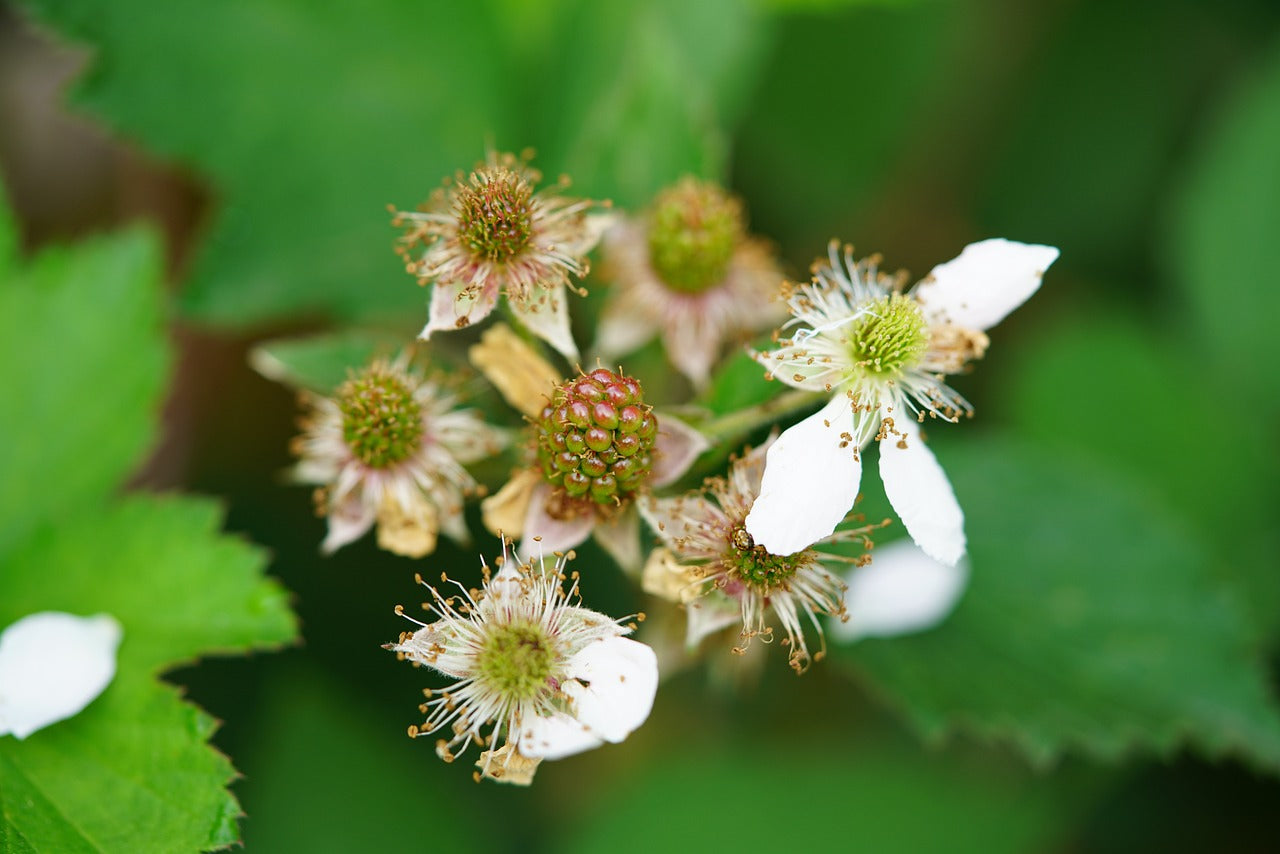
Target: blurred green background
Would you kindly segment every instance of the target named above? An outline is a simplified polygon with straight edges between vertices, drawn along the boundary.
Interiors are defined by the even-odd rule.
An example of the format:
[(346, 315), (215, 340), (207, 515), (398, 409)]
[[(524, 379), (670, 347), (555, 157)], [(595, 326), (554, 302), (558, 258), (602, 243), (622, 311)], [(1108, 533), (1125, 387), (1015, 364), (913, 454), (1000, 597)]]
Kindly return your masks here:
[[(276, 656), (208, 661), (169, 676), (224, 724), (214, 743), (235, 761), (249, 851), (760, 849), (787, 845), (874, 851), (1274, 851), (1280, 840), (1280, 731), (1274, 707), (1280, 603), (1278, 507), (1280, 187), (1280, 4), (1267, 0), (775, 2), (375, 2), (0, 3), (0, 170), (29, 249), (143, 218), (166, 235), (178, 357), (159, 445), (134, 485), (215, 494), (229, 504), (228, 526), (272, 550), (271, 570), (294, 593), (306, 643)], [(904, 642), (865, 642), (797, 678), (773, 655), (755, 683), (698, 663), (663, 684), (652, 719), (625, 744), (543, 767), (531, 791), (471, 783), (469, 768), (440, 764), (427, 743), (404, 737), (425, 678), (378, 648), (402, 629), (391, 606), (413, 600), (417, 563), (378, 552), (369, 538), (325, 560), (308, 492), (283, 482), (296, 415), (293, 393), (252, 373), (245, 357), (257, 341), (362, 323), (414, 334), (425, 318), (425, 295), (398, 269), (385, 205), (413, 206), (450, 173), (475, 163), (486, 146), (537, 150), (536, 167), (573, 176), (575, 191), (633, 208), (686, 172), (722, 180), (744, 198), (755, 231), (773, 241), (788, 270), (800, 275), (833, 235), (919, 274), (988, 235), (1062, 247), (1040, 294), (995, 331), (988, 360), (958, 383), (979, 414), (936, 442), (970, 520), (975, 582), (952, 625)], [(586, 604), (614, 614), (650, 607), (592, 547), (582, 548)], [(423, 571), (467, 572), (496, 543), (486, 535), (472, 548), (442, 547)], [(582, 343), (607, 282), (591, 281), (592, 301), (572, 307)], [(654, 352), (636, 362), (661, 376)]]

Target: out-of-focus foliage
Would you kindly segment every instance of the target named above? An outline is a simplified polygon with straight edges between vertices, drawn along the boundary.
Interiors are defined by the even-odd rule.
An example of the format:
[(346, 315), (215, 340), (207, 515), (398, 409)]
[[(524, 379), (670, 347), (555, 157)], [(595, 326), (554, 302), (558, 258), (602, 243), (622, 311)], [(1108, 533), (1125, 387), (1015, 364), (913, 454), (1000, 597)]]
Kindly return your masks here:
[[(656, 818), (662, 822), (662, 838), (675, 850), (719, 850), (727, 839), (748, 840), (760, 850), (843, 850), (937, 852), (1016, 852), (1045, 849), (1089, 799), (1093, 784), (1082, 779), (1047, 781), (1020, 769), (980, 767), (947, 755), (913, 750), (890, 739), (873, 744), (866, 736), (854, 735), (828, 747), (815, 738), (799, 739), (788, 750), (747, 740), (695, 745), (678, 740), (651, 758), (634, 776), (592, 797), (592, 816), (566, 840), (565, 850), (632, 852), (651, 850), (651, 840), (634, 832)], [(708, 797), (728, 792), (747, 797), (762, 795), (765, 803), (708, 813)]]
[(947, 447), (944, 458), (966, 511), (972, 568), (969, 586), (957, 611), (938, 628), (917, 637), (865, 642), (844, 651), (927, 736), (936, 737), (957, 726), (987, 738), (1011, 741), (1037, 761), (1046, 762), (1072, 748), (1111, 760), (1137, 750), (1166, 754), (1187, 743), (1211, 755), (1235, 754), (1272, 770), (1280, 768), (1280, 718), (1244, 612), (1213, 577), (1205, 547), (1127, 482), (1095, 466), (1024, 450), (1014, 440), (970, 438), (965, 446)]
[(239, 805), (225, 787), (235, 774), (229, 760), (207, 744), (216, 722), (155, 677), (161, 672), (203, 654), (239, 652), (281, 644), (294, 638), (295, 629), (283, 589), (261, 577), (265, 554), (219, 532), (222, 511), (209, 501), (176, 496), (109, 499), (152, 439), (167, 367), (156, 242), (140, 232), (99, 239), (78, 247), (47, 250), (26, 263), (14, 257), (15, 231), (7, 213), (0, 213), (0, 315), (3, 333), (0, 385), (16, 404), (5, 407), (0, 445), (6, 487), (0, 498), (4, 537), (0, 542), (0, 627), (36, 611), (56, 610), (82, 615), (110, 613), (125, 629), (115, 680), (83, 713), (20, 740), (0, 737), (0, 847), (7, 851), (128, 851), (218, 847), (236, 841)]
[(1194, 343), (1212, 371), (1222, 374), (1214, 384), (1235, 398), (1221, 401), (1225, 411), (1237, 410), (1243, 416), (1259, 414), (1260, 403), (1274, 419), (1280, 406), (1280, 379), (1276, 374), (1276, 320), (1280, 315), (1280, 288), (1276, 287), (1275, 235), (1280, 216), (1280, 45), (1276, 46), (1263, 64), (1251, 70), (1238, 92), (1225, 104), (1176, 205), (1172, 226), (1164, 249), (1170, 278), (1181, 287), (1189, 308), (1188, 319)]
[[(465, 760), (448, 767), (436, 760), (428, 743), (411, 743), (401, 728), (393, 726), (397, 710), (379, 710), (310, 669), (275, 666), (261, 701), (261, 713), (249, 752), (269, 760), (248, 768), (242, 796), (257, 807), (244, 826), (246, 845), (250, 850), (328, 852), (413, 849), (419, 834), (429, 837), (432, 850), (487, 850), (493, 846), (494, 824), (465, 820), (465, 809), (456, 796), (470, 783)], [(308, 804), (307, 820), (299, 821), (296, 804)]]
[[(427, 301), (390, 251), (393, 236), (385, 205), (411, 208), (439, 186), (442, 178), (483, 159), (485, 145), (537, 148), (550, 180), (571, 168), (579, 191), (633, 203), (687, 171), (721, 172), (727, 151), (726, 122), (746, 98), (747, 64), (757, 37), (747, 7), (735, 0), (702, 3), (608, 4), (577, 2), (547, 6), (558, 30), (555, 40), (530, 44), (527, 30), (502, 27), (502, 3), (457, 1), (411, 5), (385, 0), (356, 7), (278, 0), (213, 4), (32, 2), (37, 16), (69, 35), (99, 46), (110, 61), (99, 63), (77, 92), (79, 102), (123, 133), (144, 140), (151, 151), (197, 171), (218, 189), (218, 204), (182, 301), (185, 312), (197, 320), (239, 326), (313, 311), (341, 318), (415, 314)], [(182, 50), (157, 50), (156, 45), (182, 45)]]
[[(968, 518), (972, 585), (942, 627), (911, 637), (835, 650), (799, 682), (769, 661), (760, 689), (723, 699), (664, 687), (655, 718), (630, 743), (540, 770), (533, 793), (468, 785), (469, 767), (440, 765), (404, 728), (423, 675), (376, 649), (400, 629), (389, 610), (419, 571), (474, 567), (493, 540), (457, 551), (446, 543), (426, 563), (378, 554), (368, 541), (323, 561), (304, 492), (265, 482), (284, 462), (291, 396), (246, 376), (206, 389), (208, 420), (192, 426), (194, 479), (232, 494), (232, 520), (275, 551), (310, 628), (305, 666), (243, 666), (196, 693), (229, 722), (221, 741), (252, 775), (240, 789), (251, 813), (247, 841), (263, 850), (395, 845), (652, 848), (652, 833), (675, 845), (1123, 851), (1235, 805), (1238, 791), (1275, 791), (1227, 762), (1216, 772), (1177, 751), (1280, 768), (1275, 672), (1266, 664), (1280, 624), (1274, 268), (1280, 215), (1280, 31), (1275, 5), (1261, 1), (512, 0), (344, 6), (294, 0), (216, 4), (29, 0), (28, 7), (51, 28), (93, 47), (89, 74), (73, 98), (142, 149), (187, 170), (211, 190), (207, 228), (179, 290), (182, 315), (213, 327), (334, 322), (313, 339), (261, 345), (255, 363), (264, 373), (322, 393), (373, 354), (409, 341), (424, 319), (427, 294), (398, 268), (385, 204), (411, 207), (486, 147), (538, 150), (533, 165), (574, 179), (570, 193), (611, 199), (627, 212), (685, 171), (725, 180), (747, 203), (752, 230), (776, 241), (794, 279), (834, 235), (919, 272), (989, 235), (1058, 245), (1063, 250), (1042, 291), (991, 333), (993, 348), (957, 386), (978, 406), (975, 422), (930, 429)], [(214, 558), (193, 560), (192, 575), (129, 575), (117, 606), (123, 621), (130, 583), (176, 607), (126, 627), (120, 680), (82, 716), (49, 730), (44, 742), (100, 756), (68, 734), (149, 697), (159, 705), (137, 719), (188, 720), (190, 732), (170, 745), (199, 771), (187, 801), (213, 811), (204, 845), (233, 839), (230, 767), (204, 747), (209, 720), (171, 697), (151, 674), (200, 650), (276, 642), (288, 635), (275, 588), (250, 584), (258, 555), (240, 546), (215, 545), (209, 505), (138, 499), (99, 511), (151, 438), (151, 416), (165, 375), (156, 299), (120, 281), (153, 250), (141, 237), (89, 244), (73, 255), (39, 256), (20, 275), (92, 279), (91, 290), (0, 293), (5, 365), (50, 364), (49, 372), (12, 370), (5, 386), (49, 416), (38, 425), (0, 406), (0, 447), (59, 448), (51, 458), (18, 454), (0, 487), (0, 550), (22, 555), (24, 569), (54, 561), (91, 565), (86, 536), (110, 556), (88, 570), (57, 572), (76, 591), (92, 591), (145, 560), (142, 546), (124, 530), (153, 529), (160, 566), (185, 542), (241, 570), (216, 577)], [(697, 424), (786, 391), (740, 353), (683, 414)], [(975, 763), (873, 744), (893, 726), (868, 721), (857, 688), (869, 688), (930, 741), (956, 730), (978, 737)], [(577, 562), (591, 606), (617, 614), (648, 606), (592, 545)], [(38, 745), (0, 742), (0, 812), (27, 796), (50, 845), (76, 850), (7, 751)], [(656, 403), (687, 402), (689, 389), (655, 344), (626, 359)], [(1135, 765), (1123, 795), (1088, 819), (1088, 799), (1054, 763), (1064, 753), (1115, 782)], [(234, 615), (180, 646), (160, 617), (196, 620), (206, 593)], [(610, 287), (601, 264), (569, 307), (580, 344)], [(708, 644), (716, 684), (754, 681), (743, 662)], [(430, 358), (455, 369), (473, 332), (432, 339)], [(1174, 773), (1209, 782), (1172, 810), (1163, 800)], [(752, 718), (748, 738), (681, 740)], [(496, 422), (517, 423), (491, 393), (471, 396)], [(13, 267), (12, 233), (0, 227), (0, 274)], [(1007, 746), (1041, 764), (1044, 777), (1012, 764)], [(353, 319), (403, 332), (356, 333), (340, 330)], [(860, 508), (873, 520), (892, 514), (872, 493)], [(732, 450), (705, 455), (696, 474), (709, 474)], [(510, 458), (476, 474), (500, 485)], [(10, 825), (0, 824), (0, 847), (23, 848)], [(257, 673), (265, 687), (241, 691), (240, 673)], [(68, 782), (68, 796), (87, 797), (90, 783)], [(100, 735), (103, 745), (125, 744), (126, 734)]]
[[(1229, 408), (1213, 405), (1221, 393), (1220, 375), (1172, 335), (1138, 323), (1126, 311), (1083, 308), (1059, 319), (1037, 339), (1018, 343), (1019, 357), (1013, 367), (1000, 371), (1011, 378), (1005, 395), (993, 402), (994, 414), (1011, 422), (1023, 436), (1116, 470), (1145, 487), (1151, 499), (1178, 512), (1180, 524), (1211, 547), (1210, 557), (1221, 577), (1236, 589), (1240, 603), (1263, 632), (1274, 632), (1280, 619), (1280, 585), (1276, 584), (1274, 567), (1259, 558), (1266, 541), (1255, 533), (1266, 530), (1273, 510), (1267, 496), (1277, 477), (1277, 456), (1269, 442), (1265, 418), (1230, 418)], [(1206, 502), (1203, 485), (1217, 482), (1231, 485)], [(1221, 430), (1230, 436), (1226, 442), (1207, 441)], [(1203, 402), (1195, 401), (1195, 394), (1207, 395)]]
[(0, 481), (0, 548), (11, 547), (42, 521), (52, 522), (102, 501), (121, 482), (154, 439), (155, 412), (166, 376), (167, 350), (160, 330), (159, 257), (155, 241), (141, 232), (90, 241), (73, 249), (50, 249), (25, 264), (16, 256), (16, 232), (5, 205), (0, 204), (0, 274), (5, 286), (0, 292), (0, 363), (5, 371), (4, 392), (8, 403), (0, 408), (0, 446), (5, 452), (4, 476)]

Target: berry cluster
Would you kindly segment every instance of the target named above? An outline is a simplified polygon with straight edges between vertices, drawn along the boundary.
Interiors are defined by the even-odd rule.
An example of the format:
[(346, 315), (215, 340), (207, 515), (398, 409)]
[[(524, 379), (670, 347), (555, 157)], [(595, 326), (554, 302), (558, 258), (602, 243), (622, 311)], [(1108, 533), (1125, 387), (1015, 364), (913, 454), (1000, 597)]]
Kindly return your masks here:
[(538, 461), (545, 478), (567, 498), (585, 510), (604, 512), (625, 504), (650, 476), (657, 421), (648, 405), (643, 403), (641, 386), (637, 380), (601, 368), (563, 383), (558, 387), (536, 426), (536, 442)]

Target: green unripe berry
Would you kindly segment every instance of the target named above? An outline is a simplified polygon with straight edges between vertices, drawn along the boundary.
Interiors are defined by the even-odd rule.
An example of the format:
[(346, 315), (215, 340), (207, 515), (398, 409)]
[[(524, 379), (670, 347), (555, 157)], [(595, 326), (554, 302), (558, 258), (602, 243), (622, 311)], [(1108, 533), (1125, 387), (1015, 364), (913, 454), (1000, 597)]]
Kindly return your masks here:
[(657, 196), (650, 215), (649, 242), (650, 264), (659, 278), (673, 290), (691, 294), (701, 293), (725, 280), (734, 253), (743, 237), (744, 229), (740, 204), (716, 185), (687, 178)]
[(422, 411), (405, 377), (384, 363), (378, 362), (346, 382), (337, 391), (337, 402), (342, 415), (343, 438), (355, 457), (370, 468), (386, 468), (404, 461), (418, 450), (424, 429)]
[(562, 490), (563, 495), (586, 503), (584, 510), (608, 512), (628, 501), (646, 483), (652, 472), (652, 454), (657, 432), (657, 420), (643, 400), (642, 389), (636, 380), (605, 369), (599, 369), (564, 382), (554, 393), (536, 425), (536, 447), (541, 471), (551, 485)]
[(456, 199), (459, 236), (474, 256), (492, 262), (507, 262), (526, 247), (532, 234), (533, 214), (533, 190), (523, 177), (503, 167), (487, 167), (473, 175), (472, 182), (460, 188)]

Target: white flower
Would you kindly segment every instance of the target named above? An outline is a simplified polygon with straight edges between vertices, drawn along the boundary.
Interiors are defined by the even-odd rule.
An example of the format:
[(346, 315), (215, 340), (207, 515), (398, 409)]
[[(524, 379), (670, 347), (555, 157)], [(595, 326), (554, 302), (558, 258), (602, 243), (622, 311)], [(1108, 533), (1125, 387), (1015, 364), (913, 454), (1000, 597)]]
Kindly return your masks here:
[(500, 294), (505, 294), (514, 314), (529, 330), (574, 362), (579, 356), (570, 331), (565, 292), (570, 276), (585, 277), (589, 267), (586, 257), (610, 222), (610, 215), (587, 215), (596, 202), (562, 197), (558, 192), (567, 186), (567, 179), (541, 191), (533, 189), (542, 177), (521, 158), (493, 153), (465, 179), (460, 173), (416, 212), (395, 212), (393, 225), (406, 229), (396, 249), (421, 285), (435, 284), (427, 323), (420, 336), (426, 340), (434, 331), (459, 329), (478, 322), (493, 310)]
[(122, 637), (122, 629), (116, 620), (107, 615), (81, 617), (59, 612), (40, 612), (23, 617), (0, 633), (0, 736), (7, 734), (23, 739), (40, 729), (77, 714), (106, 689), (115, 674), (117, 649)]
[[(832, 562), (862, 565), (870, 560), (868, 533), (877, 525), (842, 529), (806, 549), (787, 556), (772, 554), (754, 542), (744, 526), (747, 514), (758, 494), (769, 444), (764, 445), (735, 461), (725, 479), (710, 479), (705, 486), (710, 498), (699, 492), (676, 498), (641, 500), (640, 511), (667, 547), (654, 550), (642, 576), (646, 591), (686, 605), (688, 612), (688, 647), (694, 647), (704, 636), (736, 622), (741, 624), (741, 643), (734, 652), (743, 653), (754, 637), (771, 642), (770, 611), (782, 628), (791, 666), (799, 673), (807, 668), (811, 659), (804, 633), (805, 621), (815, 627), (821, 646), (812, 659), (821, 659), (825, 653), (825, 638), (815, 615), (822, 614), (844, 619), (843, 582), (823, 565)], [(852, 542), (861, 544), (865, 553), (854, 556), (823, 548)]]
[(495, 324), (470, 351), (471, 360), (530, 423), (530, 466), (517, 472), (501, 490), (481, 503), (484, 524), (492, 533), (523, 537), (519, 553), (527, 557), (540, 549), (553, 552), (573, 548), (592, 536), (627, 571), (638, 571), (641, 560), (638, 517), (634, 508), (635, 498), (651, 488), (667, 485), (681, 477), (709, 444), (700, 433), (667, 413), (658, 414), (644, 401), (640, 383), (633, 378), (602, 368), (565, 380), (505, 326)]
[(359, 538), (377, 522), (379, 545), (395, 553), (418, 558), (434, 550), (439, 530), (461, 542), (468, 538), (462, 513), (464, 496), (478, 487), (463, 465), (496, 453), (503, 444), (500, 433), (482, 422), (472, 410), (454, 410), (457, 400), (436, 381), (426, 380), (409, 369), (407, 355), (392, 362), (377, 360), (343, 384), (332, 399), (304, 393), (312, 412), (301, 422), (305, 432), (295, 440), (294, 451), (300, 458), (294, 474), (299, 481), (322, 486), (317, 492), (317, 508), (328, 517), (328, 533), (322, 547), (327, 554)]
[(697, 386), (704, 386), (725, 343), (736, 336), (748, 335), (778, 323), (786, 312), (776, 297), (782, 278), (764, 244), (746, 236), (740, 202), (713, 184), (686, 178), (659, 194), (649, 212), (641, 219), (621, 222), (605, 233), (603, 249), (607, 275), (615, 281), (596, 336), (596, 347), (606, 361), (631, 352), (659, 333), (671, 362)]
[(550, 568), (541, 560), (520, 566), (504, 552), (504, 556), (494, 576), (485, 565), (483, 591), (468, 590), (456, 582), (443, 593), (428, 584), (432, 599), (423, 606), (437, 617), (419, 628), (388, 647), (406, 658), (458, 680), (445, 689), (425, 691), (427, 699), (420, 707), (427, 720), (409, 731), (413, 737), (446, 731), (435, 746), (442, 759), (450, 762), (473, 742), (487, 748), (478, 763), (481, 775), (527, 785), (539, 760), (561, 758), (610, 742), (620, 742), (649, 716), (659, 679), (656, 659), (651, 648), (622, 636), (635, 628), (578, 605), (577, 572), (567, 593), (563, 587), (566, 556), (560, 556)]
[(965, 590), (969, 572), (966, 559), (952, 565), (937, 562), (907, 540), (901, 540), (876, 547), (873, 561), (846, 574), (845, 607), (848, 619), (833, 626), (832, 633), (838, 641), (849, 642), (867, 637), (890, 637), (922, 631), (937, 625), (952, 612)]
[(917, 423), (931, 417), (953, 422), (972, 409), (943, 379), (983, 355), (989, 343), (985, 333), (1037, 290), (1043, 274), (1059, 255), (1057, 248), (993, 239), (969, 245), (956, 259), (938, 266), (911, 290), (903, 290), (904, 280), (879, 273), (877, 257), (855, 263), (848, 247), (841, 262), (835, 242), (830, 247), (828, 265), (817, 268), (812, 282), (791, 288), (787, 299), (797, 331), (774, 351), (756, 355), (774, 377), (797, 388), (834, 393), (827, 406), (784, 432), (770, 450), (760, 494), (745, 524), (753, 539), (775, 554), (791, 554), (828, 535), (851, 507), (859, 491), (862, 449), (874, 439), (880, 446), (880, 472), (888, 498), (915, 542), (931, 557), (953, 566), (965, 551), (963, 516), (947, 477), (922, 440)]

